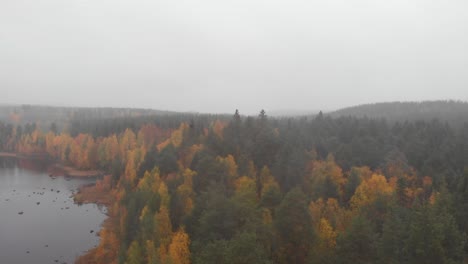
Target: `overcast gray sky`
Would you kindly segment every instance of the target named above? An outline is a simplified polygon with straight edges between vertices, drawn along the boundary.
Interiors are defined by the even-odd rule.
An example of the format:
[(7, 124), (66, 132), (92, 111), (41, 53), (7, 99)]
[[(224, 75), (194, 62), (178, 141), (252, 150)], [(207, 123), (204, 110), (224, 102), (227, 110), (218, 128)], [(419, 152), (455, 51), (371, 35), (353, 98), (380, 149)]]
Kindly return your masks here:
[(231, 112), (238, 107), (242, 113), (253, 113), (261, 109), (331, 109), (358, 104), (383, 101), (449, 99), (468, 100), (468, 0), (458, 0), (205, 0), (0, 0), (0, 103), (16, 103), (88, 106), (140, 107), (180, 111)]

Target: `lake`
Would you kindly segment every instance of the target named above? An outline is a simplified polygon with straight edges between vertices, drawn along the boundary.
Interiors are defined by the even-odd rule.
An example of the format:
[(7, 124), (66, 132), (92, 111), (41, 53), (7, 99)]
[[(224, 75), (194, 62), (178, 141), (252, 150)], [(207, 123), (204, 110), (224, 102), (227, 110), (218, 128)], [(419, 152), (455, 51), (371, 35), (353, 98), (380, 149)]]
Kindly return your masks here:
[(0, 158), (0, 262), (5, 264), (44, 263), (73, 263), (76, 258), (95, 246), (99, 243), (99, 238), (96, 233), (105, 219), (105, 207), (99, 207), (95, 204), (89, 204), (79, 205), (74, 203), (72, 196), (81, 185), (93, 183), (95, 179), (56, 177), (49, 177), (43, 164), (11, 158)]

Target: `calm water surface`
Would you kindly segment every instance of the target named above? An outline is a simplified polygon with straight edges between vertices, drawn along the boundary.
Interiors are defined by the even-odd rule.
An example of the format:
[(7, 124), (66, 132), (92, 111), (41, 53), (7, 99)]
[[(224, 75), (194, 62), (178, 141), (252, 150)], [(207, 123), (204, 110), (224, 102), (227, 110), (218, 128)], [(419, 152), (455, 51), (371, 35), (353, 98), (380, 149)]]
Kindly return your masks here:
[(77, 205), (73, 201), (72, 194), (82, 185), (92, 183), (93, 179), (68, 178), (62, 177), (51, 178), (44, 169), (28, 161), (19, 161), (9, 158), (0, 158), (0, 263), (4, 264), (53, 263), (72, 263), (79, 256), (99, 243), (99, 238), (96, 234), (105, 218), (105, 208), (100, 208), (94, 204)]

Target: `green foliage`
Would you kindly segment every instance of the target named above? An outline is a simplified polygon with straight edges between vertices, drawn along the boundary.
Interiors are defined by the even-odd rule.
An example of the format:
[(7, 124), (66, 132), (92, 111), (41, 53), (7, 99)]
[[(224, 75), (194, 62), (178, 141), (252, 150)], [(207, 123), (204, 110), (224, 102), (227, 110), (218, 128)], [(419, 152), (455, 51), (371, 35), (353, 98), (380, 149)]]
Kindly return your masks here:
[(271, 263), (264, 249), (260, 243), (258, 243), (258, 239), (255, 233), (251, 233), (243, 232), (229, 240), (216, 240), (206, 245), (194, 260), (194, 263), (207, 264), (213, 263), (214, 264), (248, 264), (252, 263), (267, 264)]
[(394, 207), (391, 211), (387, 216), (386, 220), (383, 226), (383, 229), (378, 248), (379, 252), (379, 261), (383, 263), (403, 263), (407, 262), (407, 258), (405, 248), (402, 246), (403, 242), (407, 240), (409, 235), (409, 231), (410, 213), (406, 208), (398, 207)]
[(264, 249), (260, 243), (258, 243), (258, 239), (255, 233), (247, 233), (245, 232), (238, 235), (229, 241), (228, 245), (225, 252), (225, 263), (234, 264), (248, 264), (252, 263), (265, 264), (271, 263), (268, 259), (268, 257)]
[(228, 243), (226, 240), (216, 240), (203, 245), (198, 245), (199, 242), (194, 242), (192, 247), (200, 250), (198, 251), (191, 251), (197, 253), (193, 259), (194, 264), (214, 264), (225, 263), (226, 251), (227, 251)]
[(311, 224), (311, 217), (307, 208), (305, 196), (300, 189), (296, 188), (288, 192), (276, 211), (276, 216), (274, 220), (274, 225), (278, 235), (278, 246), (276, 254), (277, 263), (305, 263), (308, 256), (315, 237)]
[(260, 201), (261, 206), (262, 206), (271, 210), (272, 212), (279, 205), (282, 199), (282, 194), (280, 190), (275, 186), (269, 186), (264, 192), (261, 198), (261, 203)]
[(377, 235), (374, 231), (370, 222), (366, 218), (359, 216), (354, 218), (350, 226), (344, 233), (339, 235), (337, 241), (337, 249), (338, 263), (364, 263), (376, 263), (376, 249)]
[(450, 211), (450, 198), (448, 194), (442, 193), (434, 205), (426, 204), (418, 208), (412, 209), (397, 206), (392, 209), (385, 221), (381, 238), (379, 242), (379, 253), (381, 261), (385, 263), (462, 263), (464, 254), (463, 250), (466, 240), (457, 225), (455, 219)]
[(356, 188), (360, 185), (361, 181), (361, 177), (357, 169), (356, 168), (352, 168), (349, 174), (348, 180), (347, 181), (344, 187), (344, 194), (343, 201), (344, 203), (348, 203), (351, 199), (355, 192)]
[(172, 144), (169, 144), (168, 146), (161, 150), (161, 151), (157, 156), (156, 160), (156, 164), (159, 168), (161, 173), (161, 175), (165, 175), (171, 172), (176, 172), (178, 168), (177, 161), (178, 159), (177, 154), (175, 148)]
[(466, 221), (468, 218), (468, 167), (466, 168), (465, 168), (463, 177), (460, 178), (457, 185), (455, 195), (455, 204), (457, 205), (456, 216), (461, 229), (466, 233), (468, 233), (468, 221)]
[(405, 250), (410, 252), (408, 255), (408, 259), (409, 263), (450, 263), (462, 261), (462, 248), (464, 244), (453, 219), (448, 215), (440, 215), (436, 216), (429, 208), (425, 207), (414, 213), (412, 223), (409, 229), (409, 236), (406, 244), (405, 245)]
[(125, 264), (139, 264), (143, 263), (143, 255), (142, 250), (140, 245), (137, 241), (133, 241), (130, 246), (128, 250), (127, 257), (127, 262), (126, 260)]

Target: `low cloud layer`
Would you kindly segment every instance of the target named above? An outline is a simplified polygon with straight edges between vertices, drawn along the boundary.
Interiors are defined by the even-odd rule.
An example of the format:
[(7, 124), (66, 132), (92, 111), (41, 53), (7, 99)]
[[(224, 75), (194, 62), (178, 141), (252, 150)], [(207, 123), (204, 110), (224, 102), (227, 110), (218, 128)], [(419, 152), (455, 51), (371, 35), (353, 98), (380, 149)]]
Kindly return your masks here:
[(17, 0), (0, 1), (0, 103), (17, 103), (92, 106), (140, 107), (179, 111), (230, 112), (237, 108), (246, 113), (253, 113), (261, 109), (331, 109), (362, 103), (399, 100), (468, 99), (468, 2), (459, 0), (351, 0), (283, 1), (239, 0), (235, 1), (203, 0), (198, 1), (140, 0)]

